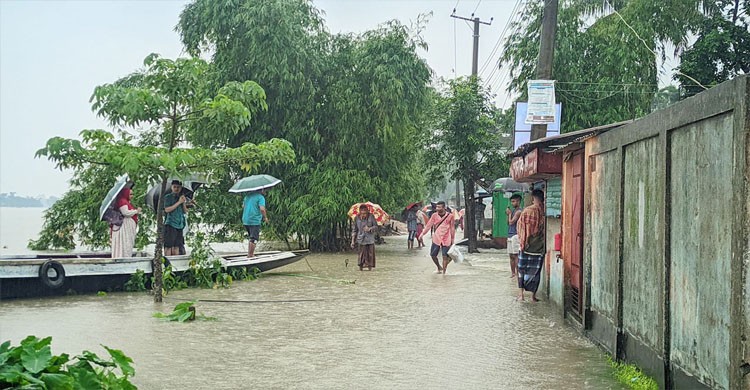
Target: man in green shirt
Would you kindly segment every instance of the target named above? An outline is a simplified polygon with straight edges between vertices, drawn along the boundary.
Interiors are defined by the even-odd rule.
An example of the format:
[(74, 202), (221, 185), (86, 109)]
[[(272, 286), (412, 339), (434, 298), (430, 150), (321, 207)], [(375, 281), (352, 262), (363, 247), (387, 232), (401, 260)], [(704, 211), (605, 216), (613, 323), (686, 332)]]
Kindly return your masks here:
[(165, 213), (164, 232), (164, 242), (165, 256), (176, 255), (181, 255), (181, 248), (184, 248), (184, 243), (183, 230), (186, 224), (186, 220), (185, 216), (188, 211), (188, 205), (189, 201), (182, 193), (182, 183), (178, 180), (173, 180), (171, 184), (171, 192), (165, 195), (163, 204)]

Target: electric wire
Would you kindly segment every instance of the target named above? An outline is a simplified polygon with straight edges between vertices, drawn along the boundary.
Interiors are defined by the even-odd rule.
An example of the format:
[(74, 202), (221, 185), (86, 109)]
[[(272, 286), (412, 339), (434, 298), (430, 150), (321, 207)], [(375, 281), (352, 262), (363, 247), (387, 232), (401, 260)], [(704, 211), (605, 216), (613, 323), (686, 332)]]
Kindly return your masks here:
[(480, 5), (482, 2), (482, 0), (479, 0), (473, 12), (472, 11), (472, 15), (474, 15), (478, 9)]
[[(493, 58), (501, 46), (508, 30), (513, 21), (517, 15), (518, 9), (523, 0), (516, 0), (508, 19), (493, 48), (493, 49), (482, 66), (480, 71), (480, 75), (484, 74), (487, 67), (492, 61)], [(488, 79), (492, 76), (490, 75)]]

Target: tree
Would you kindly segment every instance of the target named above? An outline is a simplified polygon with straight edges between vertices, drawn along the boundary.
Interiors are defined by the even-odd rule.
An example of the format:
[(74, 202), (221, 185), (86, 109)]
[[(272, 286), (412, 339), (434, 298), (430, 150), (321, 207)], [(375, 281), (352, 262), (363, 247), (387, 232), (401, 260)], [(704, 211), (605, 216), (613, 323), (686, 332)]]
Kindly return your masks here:
[[(232, 167), (240, 167), (245, 171), (256, 170), (261, 163), (286, 163), (294, 161), (294, 153), (288, 141), (275, 139), (259, 144), (245, 143), (234, 148), (227, 148), (220, 140), (230, 137), (247, 128), (255, 115), (266, 109), (265, 92), (257, 83), (251, 81), (226, 83), (214, 94), (209, 94), (208, 81), (211, 69), (209, 64), (198, 58), (163, 59), (152, 53), (144, 61), (145, 68), (113, 83), (96, 87), (92, 99), (92, 108), (113, 127), (134, 129), (141, 132), (138, 138), (123, 132), (117, 138), (113, 133), (102, 130), (82, 130), (81, 141), (54, 137), (37, 154), (55, 162), (58, 169), (74, 169), (79, 184), (87, 184), (86, 188), (69, 193), (59, 202), (62, 206), (69, 204), (68, 200), (84, 201), (89, 209), (87, 213), (69, 215), (68, 226), (102, 226), (94, 207), (101, 198), (95, 198), (85, 191), (93, 184), (99, 185), (99, 192), (107, 190), (106, 177), (97, 173), (128, 173), (132, 179), (140, 182), (161, 184), (161, 193), (165, 194), (168, 177), (195, 174), (222, 177), (233, 172)], [(159, 303), (162, 298), (162, 256), (164, 213), (163, 197), (159, 199), (156, 218), (157, 239), (153, 262), (154, 300)], [(57, 227), (47, 220), (46, 231)], [(187, 147), (194, 144), (202, 144), (208, 147)], [(43, 232), (42, 240), (50, 235)]]
[[(667, 46), (685, 47), (689, 35), (694, 29), (701, 17), (702, 2), (697, 0), (659, 2), (650, 0), (622, 0), (614, 1), (570, 0), (561, 3), (558, 20), (558, 32), (555, 46), (554, 77), (557, 82), (557, 101), (563, 104), (562, 132), (567, 132), (598, 125), (640, 117), (650, 112), (651, 102), (657, 90), (658, 78), (657, 59), (666, 56)], [(509, 68), (512, 80), (508, 92), (518, 95), (521, 101), (526, 100), (526, 82), (533, 77), (539, 45), (538, 41), (541, 22), (542, 1), (530, 2), (511, 27), (512, 32), (506, 40), (501, 64)]]
[[(750, 1), (730, 0), (719, 0), (714, 3), (714, 7), (709, 10), (699, 25), (698, 36), (695, 43), (681, 54), (679, 69), (681, 73), (674, 76), (681, 84), (683, 98), (691, 96), (702, 91), (707, 87), (713, 86), (742, 74), (750, 74), (750, 16), (748, 12), (750, 8)], [(690, 75), (692, 79), (685, 76)]]
[[(285, 177), (287, 183), (270, 192), (268, 198), (271, 225), (263, 232), (272, 233), (285, 240), (294, 237), (314, 250), (340, 250), (346, 246), (347, 208), (355, 202), (372, 200), (391, 211), (398, 211), (408, 203), (424, 197), (425, 180), (421, 173), (419, 141), (426, 136), (424, 109), (429, 102), (431, 71), (415, 51), (424, 45), (419, 36), (422, 18), (413, 29), (393, 21), (360, 35), (347, 34), (333, 35), (326, 31), (319, 11), (308, 0), (283, 0), (224, 2), (197, 0), (187, 6), (182, 13), (177, 28), (188, 51), (195, 56), (209, 53), (217, 68), (216, 85), (231, 81), (256, 80), (266, 87), (269, 109), (258, 116), (252, 131), (242, 131), (224, 141), (231, 145), (274, 137), (282, 137), (293, 143), (298, 163), (291, 169), (272, 168), (269, 173)], [(228, 215), (217, 215), (211, 217), (227, 221)]]
[(479, 85), (479, 80), (473, 76), (469, 78), (461, 78), (448, 81), (446, 87), (436, 105), (439, 114), (433, 143), (428, 154), (436, 171), (432, 174), (436, 176), (446, 167), (446, 161), (451, 168), (448, 173), (452, 179), (461, 178), (464, 184), (464, 198), (466, 205), (466, 215), (469, 244), (469, 253), (477, 252), (474, 207), (475, 183), (480, 183), (485, 189), (490, 186), (485, 178), (490, 178), (489, 182), (497, 176), (497, 172), (508, 172), (508, 162), (499, 147), (501, 143), (501, 134), (498, 130), (499, 111), (492, 106), (490, 92)]

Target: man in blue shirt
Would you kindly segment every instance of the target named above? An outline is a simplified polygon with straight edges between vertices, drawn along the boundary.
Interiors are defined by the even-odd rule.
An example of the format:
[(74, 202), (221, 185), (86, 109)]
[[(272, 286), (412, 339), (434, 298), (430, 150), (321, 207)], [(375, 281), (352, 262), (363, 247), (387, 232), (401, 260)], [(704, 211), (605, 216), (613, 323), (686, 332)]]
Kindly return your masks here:
[(178, 180), (173, 180), (171, 184), (171, 192), (165, 195), (163, 203), (165, 213), (164, 230), (164, 252), (165, 256), (185, 254), (180, 252), (184, 245), (183, 230), (186, 224), (186, 220), (185, 216), (188, 211), (188, 206), (190, 202), (182, 193), (182, 183)]
[(254, 256), (254, 252), (259, 238), (261, 222), (265, 222), (268, 223), (267, 212), (265, 207), (266, 203), (264, 195), (267, 193), (264, 189), (259, 192), (252, 192), (245, 195), (243, 202), (243, 209), (242, 222), (245, 227), (249, 237), (248, 252), (248, 256), (249, 258)]
[(516, 277), (518, 261), (518, 256), (520, 249), (519, 237), (517, 235), (517, 222), (520, 216), (522, 210), (520, 206), (522, 198), (519, 194), (515, 194), (510, 199), (512, 208), (507, 208), (506, 211), (508, 226), (507, 251), (509, 255), (512, 274), (511, 278)]

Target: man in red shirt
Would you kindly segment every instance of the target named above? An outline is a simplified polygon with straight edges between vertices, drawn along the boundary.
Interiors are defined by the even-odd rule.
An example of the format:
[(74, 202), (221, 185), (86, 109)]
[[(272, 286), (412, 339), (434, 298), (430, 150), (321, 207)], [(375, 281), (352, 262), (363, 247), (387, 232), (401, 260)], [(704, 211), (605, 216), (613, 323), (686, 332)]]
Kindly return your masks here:
[[(454, 241), (455, 236), (454, 219), (453, 213), (447, 212), (445, 202), (441, 201), (436, 204), (436, 212), (430, 218), (418, 239), (421, 239), (426, 233), (434, 228), (435, 230), (432, 235), (432, 243), (430, 255), (438, 270), (437, 272), (445, 274), (448, 264), (451, 260), (447, 253)], [(438, 258), (439, 252), (442, 252), (443, 262), (441, 267)]]

